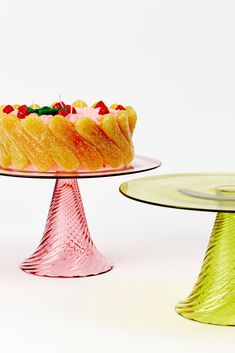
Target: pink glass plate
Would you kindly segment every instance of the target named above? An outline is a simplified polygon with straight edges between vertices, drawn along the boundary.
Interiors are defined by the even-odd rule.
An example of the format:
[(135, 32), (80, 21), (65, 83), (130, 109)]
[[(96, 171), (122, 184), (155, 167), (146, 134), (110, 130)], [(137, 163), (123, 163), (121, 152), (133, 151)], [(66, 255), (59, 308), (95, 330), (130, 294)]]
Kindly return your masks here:
[(28, 273), (41, 276), (52, 277), (81, 277), (101, 274), (112, 269), (112, 263), (108, 260), (98, 251), (93, 242), (90, 235), (80, 192), (77, 181), (80, 178), (85, 178), (115, 176), (134, 173), (142, 172), (157, 168), (161, 165), (160, 161), (144, 157), (137, 156), (130, 166), (117, 169), (105, 169), (92, 172), (88, 171), (81, 171), (74, 173), (52, 172), (47, 172), (43, 173), (31, 171), (16, 171), (4, 169), (0, 169), (0, 175), (31, 178), (52, 178), (56, 179), (54, 191), (43, 236), (40, 244), (34, 253), (20, 265), (21, 269)]
[(80, 170), (76, 172), (70, 172), (52, 171), (48, 172), (30, 171), (21, 171), (10, 169), (4, 169), (0, 168), (0, 175), (7, 176), (19, 177), (30, 178), (53, 178), (57, 179), (78, 178), (88, 178), (101, 177), (121, 175), (142, 172), (154, 169), (160, 166), (161, 162), (158, 160), (146, 157), (136, 156), (132, 163), (128, 166), (124, 166), (115, 169), (111, 168), (105, 168), (94, 171), (85, 170)]

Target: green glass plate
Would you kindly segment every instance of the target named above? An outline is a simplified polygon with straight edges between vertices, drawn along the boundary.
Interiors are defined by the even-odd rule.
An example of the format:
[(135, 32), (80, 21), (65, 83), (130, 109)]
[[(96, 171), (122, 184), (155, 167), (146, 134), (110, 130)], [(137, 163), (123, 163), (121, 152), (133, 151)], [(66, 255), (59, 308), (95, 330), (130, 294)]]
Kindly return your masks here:
[(173, 174), (169, 175), (162, 175), (132, 180), (121, 185), (120, 190), (124, 195), (132, 199), (155, 205), (177, 208), (186, 209), (218, 212), (202, 268), (197, 281), (188, 297), (176, 305), (176, 311), (185, 318), (204, 323), (223, 325), (235, 326), (235, 225), (235, 174)]
[(168, 207), (185, 209), (220, 212), (235, 212), (235, 174), (209, 174), (194, 173), (192, 174), (177, 174), (161, 175), (136, 179), (123, 183), (120, 187), (120, 192), (129, 198), (151, 204)]

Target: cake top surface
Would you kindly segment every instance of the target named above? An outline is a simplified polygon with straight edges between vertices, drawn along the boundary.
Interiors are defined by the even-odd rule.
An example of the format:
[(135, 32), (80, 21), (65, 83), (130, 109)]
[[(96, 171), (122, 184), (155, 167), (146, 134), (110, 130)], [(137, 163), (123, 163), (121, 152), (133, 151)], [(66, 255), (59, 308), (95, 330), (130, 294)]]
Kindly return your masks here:
[(77, 100), (71, 104), (66, 104), (62, 101), (52, 103), (50, 106), (42, 106), (42, 107), (37, 104), (33, 104), (29, 106), (25, 105), (20, 105), (16, 104), (12, 105), (5, 105), (0, 107), (1, 111), (6, 114), (12, 114), (16, 115), (19, 119), (23, 119), (30, 114), (34, 113), (41, 117), (43, 121), (48, 121), (52, 116), (56, 115), (60, 115), (66, 117), (72, 121), (76, 120), (79, 116), (87, 116), (98, 122), (102, 115), (109, 114), (116, 116), (117, 112), (121, 110), (125, 111), (126, 110), (123, 105), (117, 104), (113, 104), (108, 108), (106, 104), (102, 101), (98, 101), (89, 107), (83, 100)]

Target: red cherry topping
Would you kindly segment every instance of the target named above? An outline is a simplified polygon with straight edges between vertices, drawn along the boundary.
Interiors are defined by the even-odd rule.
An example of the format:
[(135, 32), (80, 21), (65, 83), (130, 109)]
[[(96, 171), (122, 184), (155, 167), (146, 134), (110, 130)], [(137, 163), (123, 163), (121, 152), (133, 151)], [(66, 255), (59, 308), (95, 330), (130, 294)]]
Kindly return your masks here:
[(122, 105), (118, 105), (116, 108), (116, 110), (126, 110)]
[(95, 108), (102, 107), (106, 107), (105, 103), (102, 101), (100, 101), (96, 103), (94, 107)]
[(8, 114), (12, 112), (13, 110), (14, 112), (14, 108), (10, 105), (6, 105), (3, 110), (4, 113)]
[(30, 114), (30, 113), (26, 105), (23, 105), (18, 108), (18, 112), (17, 114), (18, 118), (22, 119), (26, 117), (26, 116)]
[(76, 114), (76, 110), (73, 106), (72, 108), (71, 105), (66, 105), (66, 108), (69, 114), (72, 114), (70, 113), (75, 114)]
[(70, 112), (65, 111), (67, 110), (61, 109), (62, 110), (58, 111), (58, 115), (60, 115), (65, 117), (70, 114), (68, 113)]
[(103, 105), (105, 106), (100, 107), (99, 114), (102, 115), (109, 114), (110, 113), (108, 108), (106, 107), (108, 106)]
[(18, 111), (24, 111), (28, 110), (27, 105), (22, 105), (18, 107)]
[(24, 119), (26, 116), (25, 112), (21, 111), (18, 111), (17, 116), (19, 119)]
[(100, 108), (99, 113), (100, 115), (104, 115), (110, 113), (109, 110), (103, 101), (100, 101), (96, 103), (94, 107), (95, 108)]
[(64, 102), (60, 101), (62, 102), (58, 102), (53, 105), (53, 108), (64, 108), (66, 106)]

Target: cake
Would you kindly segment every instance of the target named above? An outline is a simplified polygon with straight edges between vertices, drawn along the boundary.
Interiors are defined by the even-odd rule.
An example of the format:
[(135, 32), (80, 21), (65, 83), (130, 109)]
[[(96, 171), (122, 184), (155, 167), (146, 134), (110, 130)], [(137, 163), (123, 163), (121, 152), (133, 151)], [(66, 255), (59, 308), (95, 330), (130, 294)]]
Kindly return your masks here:
[(102, 100), (89, 107), (83, 100), (77, 100), (70, 106), (61, 101), (53, 103), (50, 107), (46, 106), (41, 107), (36, 104), (30, 106), (22, 105), (8, 105), (0, 107), (0, 168), (24, 171), (61, 171), (70, 172), (82, 170), (96, 170), (104, 168), (118, 168), (129, 165), (134, 157), (134, 150), (132, 140), (132, 136), (135, 128), (137, 117), (135, 110), (130, 106), (125, 107), (119, 104), (113, 104), (108, 108)]

